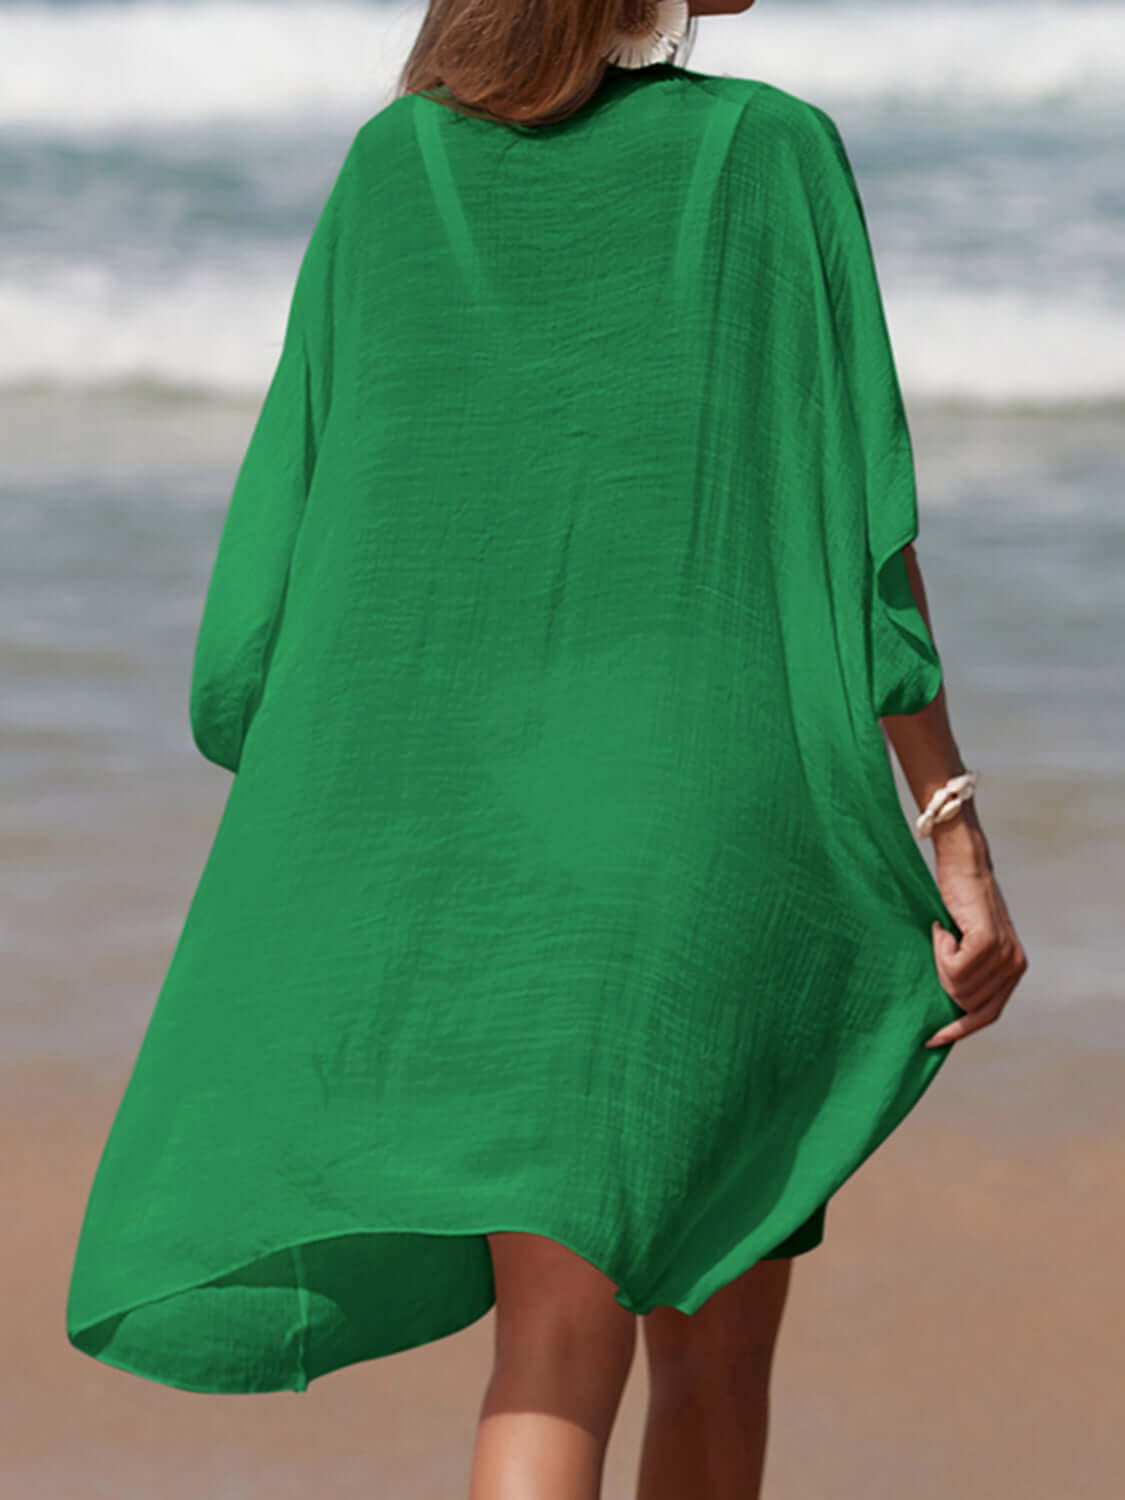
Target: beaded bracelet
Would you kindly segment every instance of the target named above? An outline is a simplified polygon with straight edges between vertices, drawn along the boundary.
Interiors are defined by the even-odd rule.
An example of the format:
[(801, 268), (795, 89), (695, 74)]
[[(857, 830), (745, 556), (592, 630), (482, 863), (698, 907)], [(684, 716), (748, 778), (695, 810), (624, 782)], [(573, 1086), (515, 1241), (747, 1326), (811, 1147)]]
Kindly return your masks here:
[(947, 821), (956, 815), (964, 802), (973, 796), (979, 777), (980, 772), (968, 771), (951, 778), (934, 792), (927, 805), (913, 824), (915, 833), (919, 839), (931, 835), (934, 824)]

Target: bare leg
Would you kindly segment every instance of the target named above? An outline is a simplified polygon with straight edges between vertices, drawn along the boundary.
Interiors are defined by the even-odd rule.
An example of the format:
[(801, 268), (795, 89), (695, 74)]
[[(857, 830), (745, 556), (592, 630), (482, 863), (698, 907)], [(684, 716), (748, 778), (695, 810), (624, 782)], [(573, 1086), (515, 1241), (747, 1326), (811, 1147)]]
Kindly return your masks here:
[(615, 1283), (570, 1249), (544, 1236), (508, 1232), (489, 1235), (496, 1289), (494, 1368), (483, 1399), (475, 1443), (469, 1500), (599, 1500), (607, 1445), (636, 1348), (636, 1317), (614, 1301)]
[(791, 1278), (792, 1258), (764, 1259), (717, 1292), (691, 1317), (669, 1307), (657, 1307), (642, 1318), (650, 1379), (649, 1406), (636, 1500), (684, 1500), (684, 1496), (705, 1495), (711, 1500), (760, 1500), (769, 1414), (769, 1382), (775, 1344)]

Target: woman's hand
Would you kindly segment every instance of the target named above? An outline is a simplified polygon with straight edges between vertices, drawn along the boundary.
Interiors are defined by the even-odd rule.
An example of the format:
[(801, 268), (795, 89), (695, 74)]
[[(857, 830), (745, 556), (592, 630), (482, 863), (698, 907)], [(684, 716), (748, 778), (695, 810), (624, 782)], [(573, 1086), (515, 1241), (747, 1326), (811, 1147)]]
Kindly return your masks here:
[(1015, 930), (993, 871), (987, 846), (974, 819), (966, 820), (965, 837), (952, 829), (958, 818), (937, 827), (951, 830), (936, 837), (936, 880), (944, 902), (963, 934), (960, 942), (938, 922), (933, 923), (934, 951), (938, 974), (944, 989), (967, 1014), (937, 1031), (925, 1044), (928, 1048), (953, 1042), (996, 1022), (1029, 963)]

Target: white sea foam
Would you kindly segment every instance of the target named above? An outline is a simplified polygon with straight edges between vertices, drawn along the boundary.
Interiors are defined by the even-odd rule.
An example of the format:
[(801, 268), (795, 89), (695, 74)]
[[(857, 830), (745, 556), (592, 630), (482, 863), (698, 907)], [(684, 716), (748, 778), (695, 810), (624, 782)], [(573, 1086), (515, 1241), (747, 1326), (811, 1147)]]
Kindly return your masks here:
[[(419, 4), (238, 0), (116, 2), (0, 5), (0, 149), (17, 164), (0, 205), (0, 385), (196, 386), (219, 395), (261, 395), (276, 360), (302, 244), (353, 131), (388, 101), (423, 12)], [(1112, 142), (1125, 128), (1125, 6), (1098, 4), (906, 4), (899, 0), (761, 0), (749, 14), (701, 18), (690, 68), (764, 79), (827, 108), (839, 121), (860, 172), (903, 389), (911, 397), (1057, 404), (1125, 398), (1125, 293), (1120, 284), (1121, 225)], [(909, 128), (910, 152), (901, 158), (885, 146), (900, 121)]]
[[(198, 267), (182, 283), (116, 284), (105, 266), (92, 263), (42, 278), (34, 287), (0, 283), (0, 387), (69, 384), (106, 387), (136, 381), (201, 388), (219, 395), (253, 397), (262, 394), (278, 357), (297, 258), (221, 270)], [(1060, 292), (1054, 301), (1016, 292), (939, 289), (897, 292), (888, 277), (884, 298), (901, 384), (908, 399), (947, 398), (971, 401), (1060, 403), (1125, 399), (1125, 313)]]
[[(26, 127), (56, 136), (81, 136), (130, 128), (179, 127), (226, 120), (365, 117), (386, 102), (423, 16), (420, 4), (354, 4), (346, 0), (199, 0), (192, 4), (150, 0), (142, 4), (97, 3), (62, 7), (17, 3), (0, 7), (0, 128)], [(1125, 95), (1125, 8), (1080, 0), (1061, 6), (1042, 0), (1021, 4), (952, 0), (939, 6), (857, 0), (833, 4), (763, 0), (749, 14), (701, 17), (689, 68), (763, 78), (815, 102), (899, 100), (952, 110), (1044, 104), (1054, 109), (1111, 111), (1120, 116)]]

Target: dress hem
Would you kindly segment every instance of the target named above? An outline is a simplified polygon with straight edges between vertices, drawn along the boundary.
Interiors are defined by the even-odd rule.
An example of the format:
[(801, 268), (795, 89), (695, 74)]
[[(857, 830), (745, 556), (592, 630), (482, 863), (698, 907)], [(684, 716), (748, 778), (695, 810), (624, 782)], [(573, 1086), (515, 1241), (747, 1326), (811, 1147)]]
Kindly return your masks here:
[[(625, 1282), (564, 1237), (540, 1226), (491, 1223), (478, 1228), (437, 1229), (430, 1227), (383, 1226), (366, 1229), (353, 1227), (300, 1240), (291, 1240), (210, 1274), (205, 1280), (196, 1280), (139, 1302), (130, 1303), (80, 1323), (67, 1320), (66, 1337), (76, 1350), (124, 1372), (176, 1389), (203, 1394), (265, 1394), (289, 1391), (302, 1394), (313, 1382), (335, 1371), (418, 1347), (418, 1340), (349, 1359), (310, 1375), (304, 1363), (307, 1331), (307, 1294), (299, 1274), (294, 1287), (302, 1310), (301, 1359), (293, 1377), (276, 1384), (252, 1384), (236, 1380), (203, 1384), (188, 1382), (170, 1372), (159, 1373), (155, 1364), (146, 1367), (91, 1347), (91, 1335), (104, 1325), (161, 1302), (202, 1289), (271, 1256), (288, 1252), (300, 1271), (299, 1251), (306, 1246), (359, 1235), (409, 1235), (472, 1239), (505, 1232), (534, 1234), (550, 1238), (589, 1262), (615, 1285), (615, 1302), (642, 1317), (657, 1306), (667, 1306), (690, 1315), (716, 1292), (769, 1255), (740, 1260), (731, 1274), (711, 1287), (701, 1299), (687, 1291), (676, 1300), (660, 1302), (655, 1295), (631, 1297)], [(428, 1344), (462, 1331), (490, 1312), (495, 1303), (494, 1293), (485, 1305), (467, 1317), (460, 1315), (422, 1341)], [(812, 1232), (812, 1239), (806, 1237), (787, 1254), (804, 1254), (824, 1242), (823, 1216)], [(692, 1288), (710, 1285), (707, 1274), (696, 1278)]]

